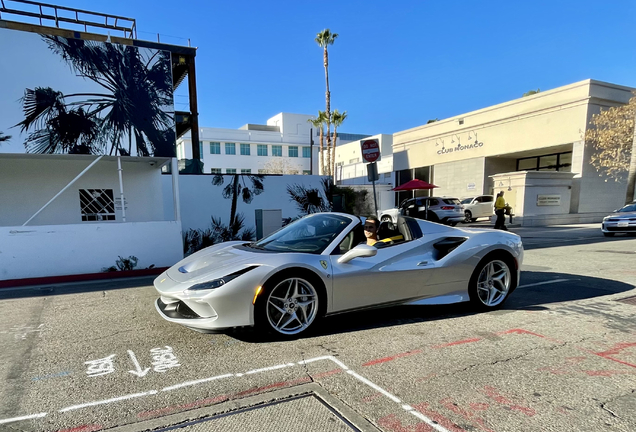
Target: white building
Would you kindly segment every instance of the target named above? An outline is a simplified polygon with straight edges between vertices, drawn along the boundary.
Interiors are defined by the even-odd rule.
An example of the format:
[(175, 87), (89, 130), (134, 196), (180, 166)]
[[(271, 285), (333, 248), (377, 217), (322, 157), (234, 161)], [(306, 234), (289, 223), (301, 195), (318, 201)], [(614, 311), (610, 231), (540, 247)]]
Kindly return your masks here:
[[(318, 161), (319, 147), (318, 132), (308, 120), (316, 118), (315, 116), (289, 113), (281, 113), (267, 120), (267, 125), (247, 124), (238, 129), (212, 128), (200, 128), (199, 150), (204, 164), (204, 173), (234, 174), (319, 174), (319, 165)], [(192, 159), (191, 135), (187, 134), (177, 141), (177, 155), (179, 159)], [(343, 133), (345, 139), (338, 137), (338, 143), (361, 137)]]

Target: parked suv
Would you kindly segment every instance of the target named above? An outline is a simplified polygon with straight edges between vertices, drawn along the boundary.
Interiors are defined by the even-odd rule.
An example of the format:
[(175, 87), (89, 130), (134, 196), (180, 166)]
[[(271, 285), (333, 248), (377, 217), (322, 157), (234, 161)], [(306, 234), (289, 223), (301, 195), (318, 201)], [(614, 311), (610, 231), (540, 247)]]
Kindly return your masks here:
[(478, 219), (476, 218), (485, 217), (491, 218), (494, 213), (494, 196), (490, 195), (481, 195), (479, 196), (464, 198), (461, 202), (464, 208), (464, 222), (468, 223), (470, 222), (474, 222)]
[[(436, 222), (447, 224), (454, 226), (459, 222), (464, 221), (464, 211), (460, 202), (457, 198), (443, 197), (419, 197), (406, 200), (402, 203), (398, 209), (383, 210), (379, 216), (381, 220), (397, 220), (397, 215), (400, 214)], [(425, 211), (427, 200), (428, 202), (428, 218)]]

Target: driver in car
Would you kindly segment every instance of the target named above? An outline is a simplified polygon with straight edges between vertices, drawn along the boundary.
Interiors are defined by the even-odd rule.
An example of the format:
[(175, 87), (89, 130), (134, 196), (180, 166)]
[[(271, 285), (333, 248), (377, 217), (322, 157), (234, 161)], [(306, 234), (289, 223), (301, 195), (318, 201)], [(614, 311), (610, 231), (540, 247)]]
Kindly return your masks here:
[(366, 218), (364, 225), (364, 233), (367, 240), (367, 245), (373, 246), (378, 242), (378, 238), (377, 234), (380, 222), (378, 218), (374, 216), (370, 216)]

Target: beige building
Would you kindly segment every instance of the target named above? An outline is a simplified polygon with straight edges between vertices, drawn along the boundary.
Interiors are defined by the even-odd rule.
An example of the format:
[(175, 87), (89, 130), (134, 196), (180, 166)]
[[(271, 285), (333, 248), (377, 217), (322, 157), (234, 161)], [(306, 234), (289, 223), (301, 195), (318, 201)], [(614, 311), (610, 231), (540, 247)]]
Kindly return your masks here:
[[(397, 186), (415, 177), (429, 181), (440, 187), (434, 194), (461, 198), (481, 194), (492, 194), (500, 189), (516, 194), (516, 189), (512, 187), (512, 173), (524, 171), (568, 172), (573, 174), (573, 180), (567, 186), (567, 195), (560, 203), (568, 202), (567, 214), (590, 214), (607, 212), (623, 205), (627, 185), (603, 178), (589, 162), (593, 149), (586, 145), (584, 137), (592, 116), (602, 109), (627, 103), (632, 96), (633, 88), (592, 80), (586, 80), (576, 83), (396, 133), (393, 140), (393, 162)], [(530, 191), (533, 185), (527, 182), (516, 186)], [(533, 213), (527, 203), (524, 208), (527, 216)], [(510, 172), (510, 176), (496, 176), (497, 184), (491, 176)], [(553, 175), (556, 183), (565, 176)], [(514, 198), (508, 194), (509, 202), (514, 203)], [(399, 196), (396, 201), (406, 198)]]

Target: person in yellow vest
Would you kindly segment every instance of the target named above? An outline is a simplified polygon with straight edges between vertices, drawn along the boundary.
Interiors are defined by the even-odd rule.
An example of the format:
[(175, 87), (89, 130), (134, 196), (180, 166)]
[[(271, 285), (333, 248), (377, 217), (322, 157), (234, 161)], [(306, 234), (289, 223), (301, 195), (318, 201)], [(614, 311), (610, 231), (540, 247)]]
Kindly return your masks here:
[(495, 202), (495, 213), (497, 217), (495, 224), (495, 229), (507, 230), (505, 223), (505, 212), (506, 204), (505, 200), (503, 196), (505, 191), (502, 191), (497, 194), (497, 198)]

